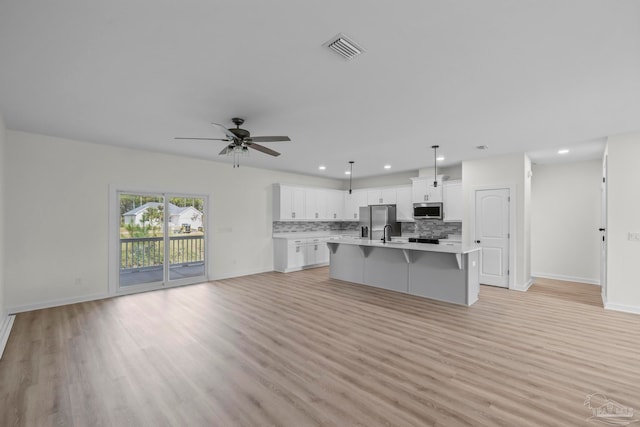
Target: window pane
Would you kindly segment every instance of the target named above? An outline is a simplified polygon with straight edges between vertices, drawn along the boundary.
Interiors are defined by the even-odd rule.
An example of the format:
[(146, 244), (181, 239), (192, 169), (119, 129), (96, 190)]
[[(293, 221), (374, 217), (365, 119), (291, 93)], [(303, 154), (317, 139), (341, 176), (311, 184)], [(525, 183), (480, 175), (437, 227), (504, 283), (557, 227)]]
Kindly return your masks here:
[(168, 205), (169, 243), (169, 280), (175, 280), (205, 275), (205, 198), (186, 196), (184, 197), (170, 197)]
[(163, 282), (164, 254), (164, 196), (156, 194), (133, 194), (119, 193), (120, 213), (120, 257), (119, 286), (124, 287), (138, 284), (159, 282)]

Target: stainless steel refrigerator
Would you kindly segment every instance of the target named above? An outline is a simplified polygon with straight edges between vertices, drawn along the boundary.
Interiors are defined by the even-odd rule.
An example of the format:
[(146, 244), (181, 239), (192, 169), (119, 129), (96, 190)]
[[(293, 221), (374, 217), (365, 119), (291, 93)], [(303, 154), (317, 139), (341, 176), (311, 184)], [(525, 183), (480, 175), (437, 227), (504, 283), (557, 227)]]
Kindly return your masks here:
[(372, 240), (381, 240), (383, 236), (383, 230), (386, 225), (391, 225), (391, 230), (387, 229), (387, 236), (397, 236), (401, 235), (401, 228), (400, 223), (396, 221), (396, 205), (371, 205), (359, 208), (360, 228), (360, 237)]

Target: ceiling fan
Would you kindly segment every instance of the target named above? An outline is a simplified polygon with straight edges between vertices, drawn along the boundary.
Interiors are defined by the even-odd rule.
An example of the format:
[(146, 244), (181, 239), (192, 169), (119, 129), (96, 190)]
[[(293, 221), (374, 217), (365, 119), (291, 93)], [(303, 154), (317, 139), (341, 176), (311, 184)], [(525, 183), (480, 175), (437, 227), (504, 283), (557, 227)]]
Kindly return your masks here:
[(213, 140), (231, 142), (218, 154), (223, 155), (234, 155), (234, 167), (239, 167), (239, 156), (248, 153), (248, 149), (251, 148), (266, 154), (279, 157), (280, 153), (255, 142), (268, 142), (291, 141), (288, 136), (258, 136), (252, 137), (248, 131), (239, 127), (244, 123), (244, 119), (240, 118), (232, 118), (232, 122), (236, 125), (236, 129), (228, 129), (220, 124), (212, 123), (213, 125), (218, 127), (224, 134), (225, 138), (208, 138), (186, 137), (176, 137), (177, 140)]

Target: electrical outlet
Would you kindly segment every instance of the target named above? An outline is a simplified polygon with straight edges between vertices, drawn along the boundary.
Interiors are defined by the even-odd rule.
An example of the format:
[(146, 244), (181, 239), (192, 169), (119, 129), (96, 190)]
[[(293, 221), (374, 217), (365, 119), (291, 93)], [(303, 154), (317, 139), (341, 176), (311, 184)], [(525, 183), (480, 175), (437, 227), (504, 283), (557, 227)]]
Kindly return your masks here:
[(640, 233), (636, 232), (629, 232), (628, 235), (628, 240), (631, 241), (640, 241)]
[(76, 278), (74, 283), (75, 283), (76, 286), (82, 286), (82, 278), (78, 278), (80, 277)]

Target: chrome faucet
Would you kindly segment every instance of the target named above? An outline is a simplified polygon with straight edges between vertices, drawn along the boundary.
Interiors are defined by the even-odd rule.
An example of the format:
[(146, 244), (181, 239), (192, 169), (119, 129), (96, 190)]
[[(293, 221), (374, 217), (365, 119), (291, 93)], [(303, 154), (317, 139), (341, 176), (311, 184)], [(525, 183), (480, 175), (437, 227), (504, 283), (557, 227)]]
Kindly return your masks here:
[(386, 236), (386, 230), (388, 226), (392, 231), (393, 229), (393, 228), (391, 224), (386, 224), (383, 229), (383, 233), (382, 242), (385, 243), (388, 241), (390, 242), (391, 240), (391, 236), (390, 234), (387, 240)]

